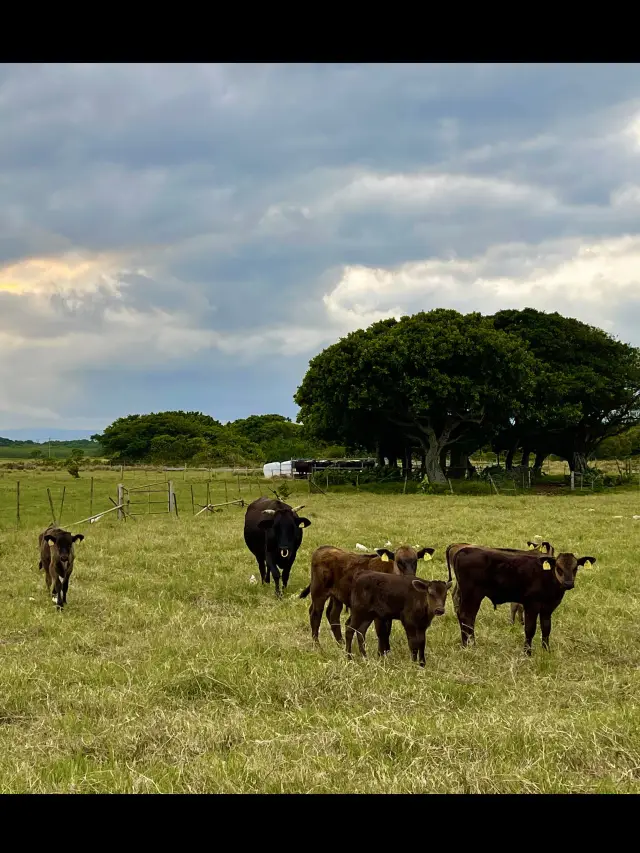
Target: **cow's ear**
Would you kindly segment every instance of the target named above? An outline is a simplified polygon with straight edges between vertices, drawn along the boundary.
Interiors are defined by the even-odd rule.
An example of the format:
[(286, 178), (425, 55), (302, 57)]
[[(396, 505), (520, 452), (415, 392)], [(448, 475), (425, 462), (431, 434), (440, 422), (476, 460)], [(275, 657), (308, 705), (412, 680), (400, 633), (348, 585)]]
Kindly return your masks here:
[(382, 560), (386, 562), (395, 560), (395, 554), (387, 549), (385, 548), (379, 548), (375, 549), (377, 554), (379, 555)]
[(46, 535), (44, 538), (44, 541), (50, 544), (55, 544), (55, 537), (54, 537), (50, 535)]
[(258, 527), (262, 529), (262, 530), (266, 530), (272, 528), (273, 524), (273, 518), (266, 518), (258, 521)]
[(548, 571), (554, 568), (556, 563), (555, 558), (548, 555), (540, 557), (541, 564), (543, 569)]
[(596, 563), (596, 558), (590, 556), (580, 557), (577, 561), (578, 565), (588, 569), (592, 566), (592, 565)]
[(83, 541), (85, 537), (84, 536), (83, 534), (77, 534), (73, 536), (73, 542), (79, 541)]
[(428, 583), (423, 580), (415, 577), (412, 581), (412, 585), (416, 590), (424, 592), (428, 591)]
[(311, 522), (308, 518), (304, 517), (298, 517), (297, 521), (300, 528), (305, 528), (310, 526)]
[(436, 553), (434, 548), (427, 547), (422, 549), (417, 552), (418, 559), (424, 559), (424, 561), (431, 561), (433, 553)]

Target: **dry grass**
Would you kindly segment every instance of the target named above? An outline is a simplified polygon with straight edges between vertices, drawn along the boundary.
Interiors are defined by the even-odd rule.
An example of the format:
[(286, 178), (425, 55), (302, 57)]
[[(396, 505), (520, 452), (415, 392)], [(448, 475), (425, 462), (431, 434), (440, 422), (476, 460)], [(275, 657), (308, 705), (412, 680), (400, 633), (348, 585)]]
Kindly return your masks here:
[[(160, 517), (119, 524), (110, 517), (83, 529), (88, 538), (79, 546), (66, 611), (56, 613), (37, 567), (37, 531), (49, 521), (46, 513), (20, 530), (0, 532), (2, 623), (0, 630), (0, 792), (640, 792), (640, 633), (640, 577), (635, 563), (640, 544), (639, 497), (631, 494), (571, 498), (303, 496), (310, 520), (286, 597), (279, 602), (270, 588), (248, 583), (258, 570), (242, 539), (243, 510), (233, 507), (196, 521), (184, 511), (179, 520)], [(464, 540), (519, 546), (538, 534), (558, 548), (596, 556), (599, 563), (583, 572), (554, 617), (551, 655), (543, 655), (537, 634), (532, 660), (524, 658), (522, 628), (508, 625), (508, 606), (496, 611), (485, 601), (478, 619), (476, 648), (463, 652), (451, 604), (428, 632), (426, 671), (411, 664), (402, 628), (394, 626), (390, 660), (347, 663), (323, 620), (320, 652), (311, 647), (307, 607), (296, 595), (307, 582), (310, 550), (323, 543), (381, 545), (388, 539), (437, 547), (434, 561), (420, 568), (421, 575), (445, 578), (444, 550), (449, 541)], [(375, 654), (375, 633), (370, 630), (368, 649)]]

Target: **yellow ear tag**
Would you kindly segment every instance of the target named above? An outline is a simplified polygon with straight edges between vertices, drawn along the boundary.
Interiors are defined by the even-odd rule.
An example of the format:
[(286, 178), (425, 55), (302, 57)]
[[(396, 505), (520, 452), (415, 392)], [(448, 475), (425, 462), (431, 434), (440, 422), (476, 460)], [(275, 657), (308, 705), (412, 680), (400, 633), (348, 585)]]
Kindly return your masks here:
[(302, 522), (299, 524), (299, 528), (304, 528), (305, 526), (303, 522)]
[(584, 562), (583, 567), (587, 569), (591, 568), (592, 564), (591, 561), (588, 560)]
[(551, 568), (551, 564), (548, 562), (550, 561), (545, 560), (543, 563), (543, 569), (546, 570), (550, 570)]
[(425, 562), (429, 561), (432, 559), (432, 555), (430, 553), (426, 552), (423, 558)]
[(389, 558), (387, 554), (385, 553), (381, 556), (381, 560), (385, 562), (389, 562)]
[(531, 544), (529, 544), (529, 550), (534, 550), (535, 548), (535, 546)]

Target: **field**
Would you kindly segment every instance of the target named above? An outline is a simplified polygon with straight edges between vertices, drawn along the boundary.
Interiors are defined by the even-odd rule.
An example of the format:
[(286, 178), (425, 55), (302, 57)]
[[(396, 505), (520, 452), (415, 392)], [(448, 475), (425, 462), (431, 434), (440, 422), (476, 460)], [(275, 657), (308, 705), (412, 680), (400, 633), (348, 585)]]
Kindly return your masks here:
[[(243, 510), (234, 506), (193, 518), (189, 482), (175, 475), (180, 517), (156, 516), (118, 523), (112, 514), (79, 529), (88, 537), (78, 547), (66, 611), (56, 613), (37, 567), (37, 534), (50, 520), (46, 485), (58, 507), (63, 483), (67, 486), (63, 525), (88, 516), (89, 479), (14, 472), (0, 476), (0, 536), (2, 621), (0, 627), (0, 792), (640, 792), (640, 574), (636, 565), (640, 544), (639, 491), (565, 497), (310, 495), (302, 483), (291, 498), (311, 520), (284, 599), (277, 602), (271, 587), (249, 583), (259, 571), (242, 538)], [(598, 557), (596, 565), (579, 573), (577, 583), (554, 615), (550, 655), (542, 654), (538, 632), (531, 660), (522, 655), (523, 628), (509, 626), (507, 605), (495, 611), (485, 600), (476, 626), (477, 647), (463, 652), (451, 603), (427, 634), (427, 670), (412, 666), (402, 628), (394, 625), (391, 658), (377, 661), (374, 630), (368, 634), (369, 661), (346, 662), (323, 619), (320, 652), (311, 646), (307, 604), (296, 597), (308, 581), (309, 553), (320, 544), (379, 546), (390, 540), (437, 547), (433, 562), (420, 565), (421, 576), (445, 578), (444, 548), (458, 539), (518, 547), (537, 535), (551, 541), (557, 549)], [(119, 474), (95, 473), (94, 513), (108, 508)], [(20, 528), (15, 527), (15, 483), (19, 478), (24, 499)], [(244, 500), (256, 498), (261, 486), (240, 483)], [(221, 480), (212, 486), (211, 501), (225, 500)], [(198, 480), (196, 501), (204, 504), (204, 485)], [(134, 472), (141, 483), (155, 478)]]

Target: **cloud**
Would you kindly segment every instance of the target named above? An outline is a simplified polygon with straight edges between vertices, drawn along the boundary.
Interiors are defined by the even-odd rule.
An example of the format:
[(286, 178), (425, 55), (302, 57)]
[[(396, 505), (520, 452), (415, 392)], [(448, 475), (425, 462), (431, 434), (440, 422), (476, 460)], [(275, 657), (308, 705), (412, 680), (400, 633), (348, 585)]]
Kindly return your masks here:
[(141, 408), (200, 408), (224, 420), (265, 410), (295, 415), (292, 397), (311, 356), (342, 334), (379, 318), (442, 306), (484, 312), (528, 305), (578, 316), (639, 345), (640, 294), (636, 277), (640, 248), (640, 68), (628, 65), (383, 65), (321, 64), (169, 65), (0, 65), (0, 184), (3, 202), (0, 218), (0, 428), (46, 427), (98, 429), (115, 417)]

